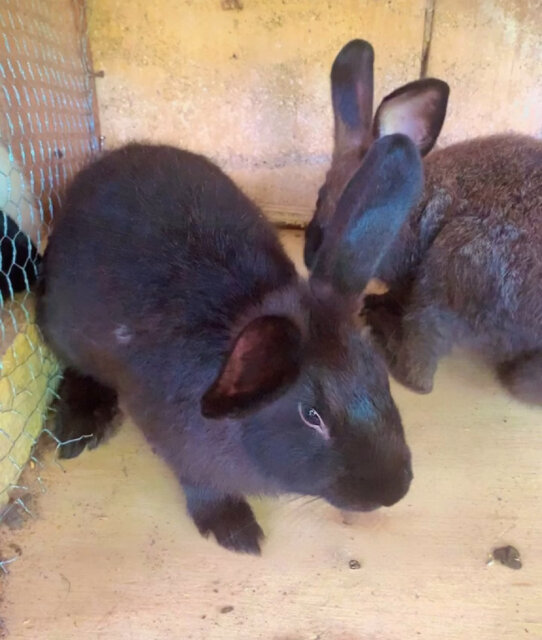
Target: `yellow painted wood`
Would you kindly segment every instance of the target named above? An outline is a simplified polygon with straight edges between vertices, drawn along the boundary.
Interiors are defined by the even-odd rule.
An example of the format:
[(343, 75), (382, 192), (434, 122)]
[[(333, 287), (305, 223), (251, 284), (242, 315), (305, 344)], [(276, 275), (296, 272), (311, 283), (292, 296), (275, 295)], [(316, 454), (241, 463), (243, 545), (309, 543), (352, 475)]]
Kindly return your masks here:
[[(33, 446), (43, 427), (44, 417), (54, 389), (59, 370), (57, 362), (48, 349), (42, 342), (39, 332), (32, 319), (34, 311), (31, 299), (27, 298), (24, 304), (28, 310), (28, 321), (15, 301), (5, 309), (2, 318), (12, 338), (9, 342), (4, 341), (8, 346), (1, 360), (0, 379), (0, 508), (9, 500), (9, 490), (17, 481), (21, 471), (30, 457)], [(13, 332), (13, 327), (17, 327), (17, 332)]]
[(425, 0), (395, 0), (389, 2), (370, 0), (300, 0), (284, 2), (273, 0), (244, 0), (238, 3), (216, 0), (88, 0), (88, 10), (91, 48), (95, 67), (106, 74), (97, 80), (101, 128), (109, 148), (136, 138), (170, 143), (203, 153), (215, 159), (275, 220), (305, 223), (312, 213), (318, 188), (327, 169), (332, 149), (332, 117), (330, 99), (329, 74), (334, 57), (345, 43), (356, 36), (368, 39), (376, 46), (376, 89), (379, 96), (418, 74)]
[[(488, 370), (462, 354), (445, 361), (439, 369), (434, 393), (421, 397), (393, 385), (413, 453), (414, 481), (409, 495), (393, 508), (346, 518), (325, 503), (267, 499), (252, 502), (267, 535), (262, 558), (247, 558), (232, 554), (201, 538), (185, 514), (183, 498), (175, 476), (147, 445), (139, 431), (129, 422), (105, 446), (62, 464), (64, 471), (50, 460), (41, 474), (47, 490), (33, 507), (41, 515), (22, 530), (2, 533), (2, 551), (17, 543), (23, 553), (9, 568), (1, 611), (12, 640), (394, 640), (516, 640), (542, 637), (542, 460), (541, 411), (516, 403), (498, 386)], [(522, 554), (523, 568), (519, 571), (486, 563), (490, 549), (501, 544), (514, 544)], [(300, 260), (301, 234), (284, 235), (289, 250)], [(350, 560), (360, 561), (361, 569), (350, 569)]]
[(448, 114), (440, 142), (445, 144), (471, 137), (512, 130), (542, 137), (542, 18), (540, 2), (528, 0), (436, 0), (432, 41), (427, 75), (441, 77), (449, 83), (451, 90)]
[[(305, 224), (312, 214), (316, 195), (328, 166), (332, 145), (332, 121), (328, 80), (331, 63), (342, 45), (355, 36), (370, 40), (376, 49), (375, 100), (419, 75), (423, 42), (426, 0), (348, 0), (340, 3), (327, 0), (276, 1), (166, 0), (88, 0), (91, 47), (96, 68), (106, 72), (97, 82), (102, 130), (110, 147), (137, 138), (176, 144), (211, 156), (277, 221), (293, 224)], [(442, 77), (451, 84), (450, 110), (440, 139), (443, 145), (466, 137), (511, 129), (541, 135), (540, 108), (542, 101), (542, 43), (539, 3), (526, 0), (436, 0), (428, 74)]]

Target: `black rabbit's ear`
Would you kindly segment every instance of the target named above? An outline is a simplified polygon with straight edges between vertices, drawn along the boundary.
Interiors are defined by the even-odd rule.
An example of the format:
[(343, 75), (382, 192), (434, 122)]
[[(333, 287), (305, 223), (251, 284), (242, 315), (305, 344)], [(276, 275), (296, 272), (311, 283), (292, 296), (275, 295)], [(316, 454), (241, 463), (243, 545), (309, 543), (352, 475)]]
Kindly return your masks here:
[(343, 47), (337, 56), (332, 66), (331, 73), (331, 87), (335, 129), (335, 146), (334, 155), (340, 154), (352, 148), (358, 148), (370, 137), (373, 106), (373, 78), (374, 52), (372, 46), (364, 40), (357, 39), (351, 41)]
[(330, 287), (342, 295), (357, 295), (362, 293), (398, 234), (408, 214), (420, 198), (423, 185), (423, 171), (420, 155), (415, 145), (407, 136), (396, 134), (379, 139), (373, 143), (365, 157), (362, 165), (354, 175), (343, 192), (318, 254), (311, 278), (312, 289), (318, 296)]
[(445, 118), (449, 94), (449, 86), (442, 80), (431, 78), (427, 78), (404, 85), (383, 99), (376, 112), (373, 127), (373, 134), (377, 138), (396, 133), (401, 133), (409, 136), (415, 143), (423, 156), (427, 154), (433, 147), (440, 133)]
[(274, 399), (283, 392), (294, 382), (299, 373), (301, 357), (301, 333), (298, 327), (288, 318), (280, 316), (262, 316), (249, 323), (238, 337), (222, 368), (218, 377), (204, 395), (201, 402), (202, 415), (209, 418), (217, 418), (232, 417), (253, 411)]

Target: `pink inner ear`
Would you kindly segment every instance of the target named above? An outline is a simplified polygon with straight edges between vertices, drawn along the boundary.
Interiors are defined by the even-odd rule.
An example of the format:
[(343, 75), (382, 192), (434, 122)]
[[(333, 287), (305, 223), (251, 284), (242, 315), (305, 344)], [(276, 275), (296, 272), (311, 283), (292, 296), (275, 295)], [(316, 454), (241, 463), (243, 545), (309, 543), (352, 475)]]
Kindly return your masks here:
[(236, 344), (233, 352), (229, 359), (223, 374), (218, 383), (218, 392), (227, 395), (232, 396), (247, 391), (247, 382), (250, 386), (250, 379), (245, 375), (245, 360), (249, 360), (250, 351), (253, 347), (249, 336), (241, 335)]
[(421, 121), (414, 119), (409, 119), (409, 114), (401, 113), (395, 114), (395, 119), (391, 118), (389, 125), (385, 122), (385, 126), (389, 126), (394, 133), (403, 133), (412, 139), (418, 147), (424, 147), (428, 140), (427, 129)]
[(250, 322), (240, 334), (224, 364), (219, 376), (202, 397), (202, 411), (205, 416), (215, 418), (248, 410), (269, 401), (277, 394), (283, 392), (296, 378), (299, 373), (301, 357), (301, 331), (290, 319), (280, 316), (262, 316)]
[(408, 136), (422, 150), (433, 143), (432, 125), (435, 114), (439, 107), (439, 95), (434, 91), (426, 90), (418, 95), (413, 91), (408, 91), (401, 95), (393, 97), (387, 102), (383, 102), (378, 114), (378, 137), (397, 133), (401, 133)]

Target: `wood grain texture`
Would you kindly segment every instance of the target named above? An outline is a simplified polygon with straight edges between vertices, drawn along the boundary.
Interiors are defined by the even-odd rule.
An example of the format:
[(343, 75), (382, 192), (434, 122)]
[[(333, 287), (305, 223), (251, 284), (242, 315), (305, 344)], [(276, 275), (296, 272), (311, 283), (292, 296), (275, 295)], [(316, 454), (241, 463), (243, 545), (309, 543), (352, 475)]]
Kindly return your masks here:
[(447, 117), (441, 138), (442, 145), (472, 137), (512, 130), (542, 137), (542, 2), (538, 0), (436, 0), (432, 38), (427, 74), (442, 78), (450, 84), (451, 92)]
[[(347, 0), (339, 3), (322, 0), (220, 2), (216, 0), (166, 0), (148, 1), (88, 0), (90, 39), (95, 67), (106, 74), (97, 81), (102, 131), (110, 148), (135, 137), (171, 143), (212, 156), (260, 204), (272, 219), (293, 224), (306, 223), (312, 215), (318, 189), (329, 165), (332, 148), (332, 122), (329, 76), (332, 61), (342, 46), (351, 38), (365, 38), (375, 47), (375, 102), (402, 84), (418, 78), (423, 47), (425, 0)], [(540, 109), (542, 98), (541, 0), (436, 0), (427, 72), (451, 83), (450, 111), (441, 136), (442, 146), (471, 136), (513, 129), (541, 136)]]
[[(34, 506), (38, 516), (21, 530), (1, 530), (1, 550), (17, 543), (23, 555), (10, 566), (0, 610), (12, 640), (163, 640), (222, 640), (226, 638), (254, 640), (512, 640), (542, 637), (542, 474), (542, 412), (516, 403), (499, 388), (485, 368), (460, 355), (445, 362), (438, 371), (435, 393), (422, 398), (394, 386), (413, 453), (415, 479), (409, 496), (393, 508), (346, 518), (326, 504), (282, 499), (253, 502), (267, 536), (262, 558), (239, 557), (200, 537), (185, 514), (181, 491), (170, 471), (154, 456), (136, 428), (128, 423), (106, 446), (63, 464), (65, 472), (49, 461), (42, 475), (47, 489)], [(512, 543), (521, 553), (524, 567), (519, 571), (485, 563), (492, 547)], [(287, 233), (284, 243), (300, 259), (300, 233)], [(359, 561), (360, 569), (350, 568), (351, 561)]]
[(425, 0), (395, 0), (386, 3), (373, 0), (297, 0), (293, 2), (266, 0), (222, 3), (218, 0), (161, 0), (150, 3), (146, 0), (88, 0), (91, 49), (95, 67), (106, 74), (97, 83), (101, 125), (108, 148), (138, 137), (175, 144), (211, 156), (273, 217), (278, 211), (280, 219), (309, 221), (317, 192), (329, 163), (332, 149), (332, 120), (329, 75), (334, 57), (348, 40), (358, 37), (370, 40), (376, 48), (377, 96), (418, 75)]

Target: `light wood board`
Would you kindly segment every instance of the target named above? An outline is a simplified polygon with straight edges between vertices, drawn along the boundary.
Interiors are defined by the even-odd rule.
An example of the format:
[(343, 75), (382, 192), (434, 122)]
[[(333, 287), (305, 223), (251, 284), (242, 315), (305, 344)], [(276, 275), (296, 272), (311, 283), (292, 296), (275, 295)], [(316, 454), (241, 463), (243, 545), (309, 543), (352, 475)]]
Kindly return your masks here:
[[(41, 474), (47, 491), (33, 503), (36, 518), (19, 530), (1, 530), (0, 550), (5, 554), (11, 544), (19, 545), (23, 553), (10, 567), (10, 575), (1, 582), (4, 592), (0, 610), (11, 640), (223, 640), (227, 639), (274, 640), (514, 640), (542, 638), (542, 412), (516, 403), (499, 388), (488, 371), (464, 357), (452, 357), (439, 368), (435, 391), (428, 397), (415, 396), (394, 384), (394, 393), (402, 412), (414, 459), (415, 479), (409, 495), (395, 507), (347, 519), (325, 503), (282, 500), (255, 501), (255, 508), (268, 537), (261, 558), (236, 556), (201, 538), (185, 514), (182, 494), (170, 470), (152, 453), (135, 427), (128, 423), (106, 446), (64, 464), (64, 472), (50, 461)], [(520, 550), (524, 567), (518, 571), (485, 562), (492, 547), (512, 543)], [(301, 245), (299, 232), (285, 235), (288, 246), (299, 256)], [(350, 569), (350, 560), (360, 561), (360, 569)]]

